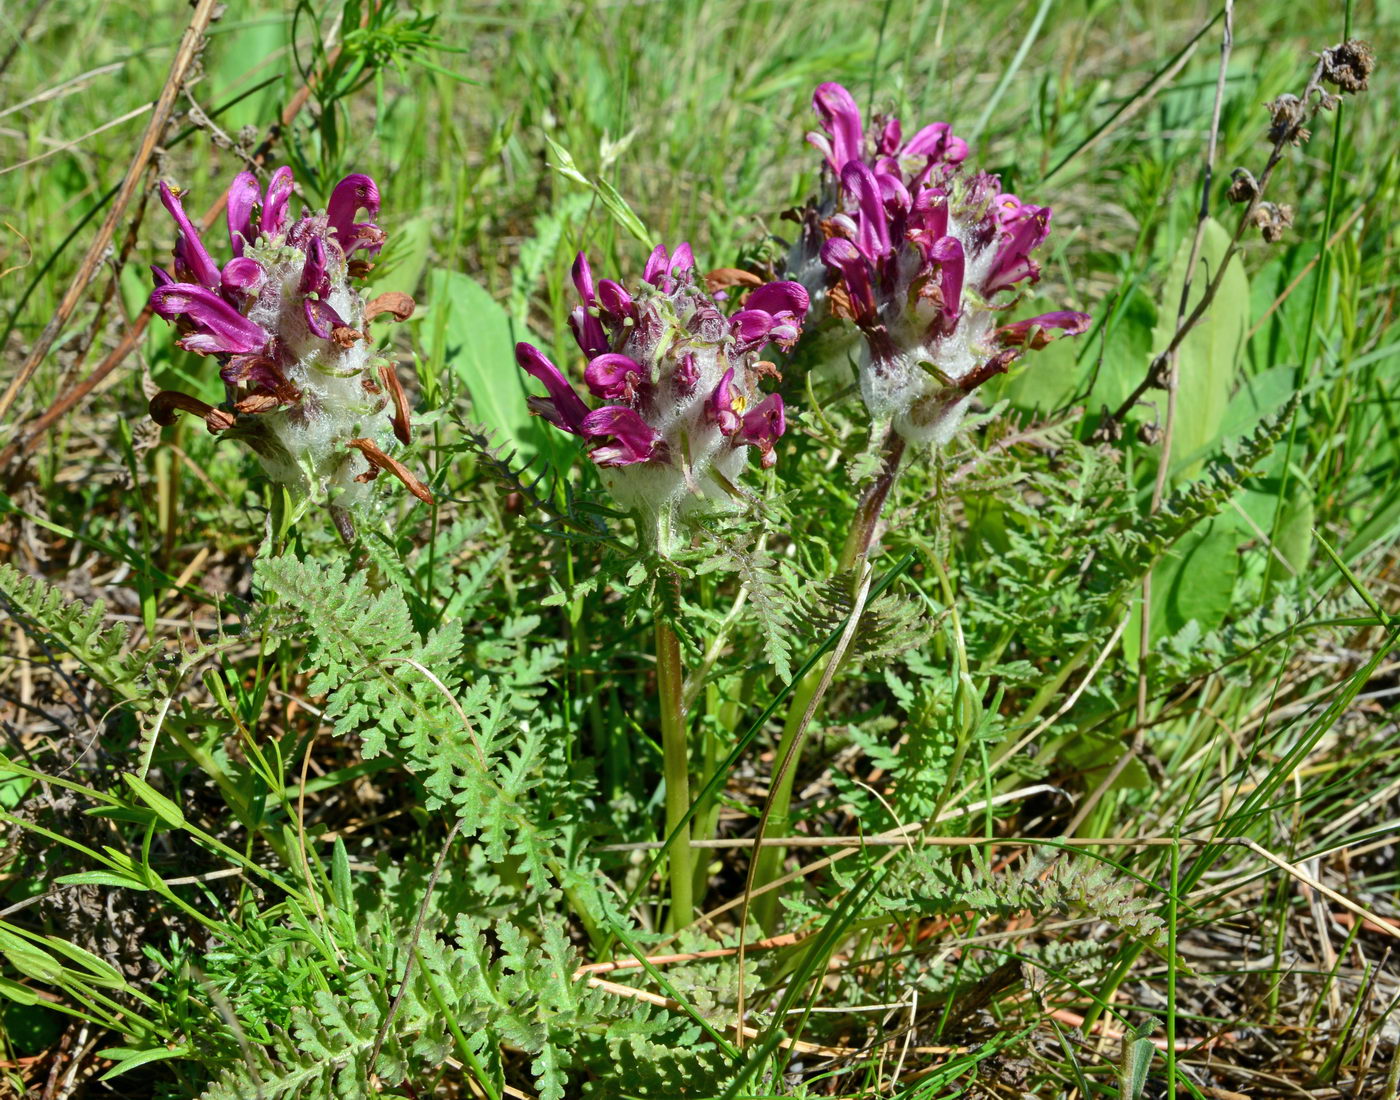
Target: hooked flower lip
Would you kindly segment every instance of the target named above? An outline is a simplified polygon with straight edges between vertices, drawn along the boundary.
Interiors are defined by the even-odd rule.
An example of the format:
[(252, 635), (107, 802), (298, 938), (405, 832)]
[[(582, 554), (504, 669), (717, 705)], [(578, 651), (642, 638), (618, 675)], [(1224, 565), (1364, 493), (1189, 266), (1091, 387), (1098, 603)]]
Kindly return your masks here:
[[(878, 117), (875, 121), (870, 164), (882, 180), (899, 181), (907, 169), (909, 190), (923, 186), (937, 173), (941, 179), (953, 171), (970, 155), (967, 143), (952, 133), (951, 125), (943, 121), (924, 126), (905, 142), (902, 137), (902, 126), (897, 118), (886, 119), (881, 126)], [(812, 105), (826, 133), (809, 132), (805, 139), (820, 152), (836, 177), (840, 178), (850, 163), (867, 163), (866, 132), (859, 107), (847, 89), (838, 83), (828, 82), (818, 86), (813, 95)]]
[[(516, 346), (516, 360), (521, 367), (545, 386), (549, 397), (529, 396), (526, 401), (530, 409), (558, 427), (594, 443), (592, 455), (597, 465), (612, 467), (648, 462), (658, 457), (662, 437), (633, 408), (611, 404), (590, 411), (572, 385), (546, 356), (532, 345), (520, 341)], [(632, 375), (628, 365), (639, 370), (639, 366), (624, 355), (599, 356), (590, 367), (605, 359), (595, 372), (595, 378), (608, 385), (595, 387), (591, 378), (589, 388), (611, 388)]]
[(776, 464), (775, 442), (784, 434), (786, 427), (784, 402), (779, 394), (771, 393), (744, 415), (736, 437), (742, 442), (759, 447), (761, 456), (760, 463), (765, 470)]
[(253, 243), (252, 232), (252, 215), (262, 193), (256, 177), (250, 172), (243, 172), (236, 176), (227, 193), (226, 216), (231, 248), (235, 257), (242, 257), (246, 245)]
[(333, 190), (327, 205), (327, 220), (343, 250), (348, 253), (361, 246), (357, 243), (362, 235), (359, 231), (369, 227), (354, 223), (355, 214), (361, 209), (366, 210), (371, 220), (377, 218), (380, 207), (380, 196), (375, 182), (367, 175), (356, 173), (344, 177)]
[(999, 327), (996, 331), (996, 339), (1003, 347), (1024, 347), (1037, 351), (1056, 338), (1052, 333), (1055, 329), (1065, 336), (1079, 335), (1088, 330), (1092, 322), (1091, 315), (1076, 311), (1054, 311)]
[(183, 207), (182, 201), (165, 182), (161, 181), (158, 186), (162, 203), (178, 226), (180, 237), (176, 250), (177, 268), (185, 267), (200, 285), (211, 290), (220, 286), (220, 272), (204, 245), (198, 230), (194, 227)]
[(831, 168), (839, 174), (849, 162), (861, 158), (863, 142), (863, 127), (860, 111), (849, 91), (839, 83), (827, 82), (818, 86), (813, 97), (813, 106), (829, 136), (812, 132), (807, 135), (807, 141), (822, 152)]
[(585, 371), (585, 380), (594, 396), (605, 399), (633, 398), (644, 377), (644, 369), (631, 357), (622, 353), (607, 352), (596, 356), (589, 362)]
[(523, 341), (516, 344), (515, 355), (519, 366), (543, 384), (548, 394), (546, 398), (531, 396), (528, 401), (531, 410), (562, 429), (575, 434), (582, 434), (582, 423), (590, 411), (569, 382), (552, 362), (533, 345)]
[(589, 413), (582, 422), (580, 435), (597, 442), (592, 451), (592, 457), (598, 465), (606, 467), (622, 466), (645, 463), (657, 458), (662, 439), (661, 435), (645, 421), (637, 411), (623, 406), (603, 406)]
[(170, 321), (185, 315), (198, 328), (179, 342), (189, 350), (207, 354), (256, 352), (265, 348), (272, 337), (262, 326), (244, 316), (215, 292), (199, 285), (184, 283), (173, 283), (157, 287), (149, 298), (154, 312)]

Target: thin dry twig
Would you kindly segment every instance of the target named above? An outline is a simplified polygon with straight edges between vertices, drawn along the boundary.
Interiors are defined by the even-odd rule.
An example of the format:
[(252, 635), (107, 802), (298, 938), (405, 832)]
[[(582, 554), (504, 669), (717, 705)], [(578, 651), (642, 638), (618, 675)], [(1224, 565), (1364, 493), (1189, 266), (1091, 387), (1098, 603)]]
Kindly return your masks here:
[(61, 333), (95, 275), (110, 244), (118, 224), (139, 187), (147, 167), (163, 135), (190, 69), (203, 47), (204, 35), (220, 6), (216, 0), (199, 0), (183, 35), (168, 77), (157, 101), (137, 152), (105, 218), (54, 314), (4, 394), (0, 396), (0, 421), (4, 420), (20, 393)]
[[(1169, 476), (1176, 421), (1178, 389), (1178, 354), (1181, 342), (1200, 320), (1217, 291), (1243, 227), (1237, 233), (1194, 312), (1186, 315), (1210, 213), (1210, 197), (1229, 62), (1233, 44), (1233, 0), (1225, 0), (1221, 49), (1211, 121), (1202, 174), (1200, 210), (1179, 298), (1176, 330), (1167, 348), (1148, 371), (1148, 381), (1160, 379), (1167, 392), (1167, 406), (1149, 514), (1154, 516), (1161, 508)], [(1152, 569), (1145, 571), (1141, 584), (1136, 719), (1137, 729), (1130, 744), (1075, 813), (1064, 833), (1071, 836), (1082, 825), (1133, 759), (1140, 757), (1145, 744), (1148, 702), (1148, 666), (1151, 642)]]
[[(29, 424), (27, 434), (18, 433), (0, 454), (0, 469), (4, 469), (17, 456), (32, 453), (49, 429), (96, 389), (137, 347), (154, 315), (148, 304), (132, 321), (114, 348), (88, 376), (75, 386), (59, 396), (47, 410)], [(271, 127), (249, 160), (251, 167), (264, 167), (279, 137), (288, 128), (308, 102), (314, 89), (314, 73), (313, 78), (301, 86), (288, 102), (277, 124)], [(208, 230), (225, 208), (226, 198), (223, 194), (200, 219), (201, 229)], [(342, 48), (337, 44), (327, 52), (325, 65), (333, 65)], [(0, 419), (9, 407), (0, 401)], [(11, 388), (16, 390), (23, 382), (17, 377)]]

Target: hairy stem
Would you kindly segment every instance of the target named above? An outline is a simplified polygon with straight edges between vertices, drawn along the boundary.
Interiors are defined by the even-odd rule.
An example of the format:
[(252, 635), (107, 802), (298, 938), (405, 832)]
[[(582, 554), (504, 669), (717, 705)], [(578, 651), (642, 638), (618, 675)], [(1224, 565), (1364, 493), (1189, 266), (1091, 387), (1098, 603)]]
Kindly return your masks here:
[[(666, 836), (676, 835), (669, 853), (669, 878), (671, 905), (670, 925), (674, 930), (689, 925), (693, 912), (693, 854), (690, 847), (690, 827), (682, 823), (690, 807), (689, 770), (689, 749), (682, 695), (684, 675), (678, 637), (668, 622), (658, 613), (655, 628), (657, 674), (662, 736), (666, 823)], [(664, 578), (661, 583), (675, 583), (675, 577)]]
[[(896, 480), (905, 445), (903, 438), (891, 430), (885, 439), (885, 458), (879, 473), (862, 494), (837, 567), (837, 574), (852, 572), (865, 561), (887, 498)], [(785, 719), (784, 727), (774, 758), (776, 768), (788, 758), (803, 728), (803, 719), (823, 678), (823, 669), (818, 665), (813, 667), (793, 691)], [(772, 830), (780, 836), (789, 832), (789, 813), (798, 760), (795, 756), (792, 765), (780, 771), (771, 793), (770, 821)], [(785, 857), (785, 849), (765, 846), (760, 853), (754, 878), (756, 889), (775, 879)], [(771, 931), (776, 912), (777, 891), (768, 891), (755, 902), (754, 913), (763, 928)]]

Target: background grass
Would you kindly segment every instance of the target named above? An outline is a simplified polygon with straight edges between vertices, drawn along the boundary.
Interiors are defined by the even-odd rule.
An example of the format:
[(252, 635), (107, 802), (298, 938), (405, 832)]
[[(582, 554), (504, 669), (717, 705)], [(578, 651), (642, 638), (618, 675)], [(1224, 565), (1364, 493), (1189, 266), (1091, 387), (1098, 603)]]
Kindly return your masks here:
[[(1137, 634), (1128, 600), (1080, 584), (1145, 517), (1159, 451), (1140, 429), (1165, 415), (1155, 404), (1134, 411), (1117, 448), (1093, 449), (1098, 413), (1131, 391), (1171, 328), (1174, 265), (1194, 230), (1221, 33), (1212, 4), (688, 1), (669, 3), (477, 3), (438, 11), (430, 24), (392, 7), (365, 33), (358, 6), (231, 5), (212, 33), (190, 98), (213, 122), (178, 117), (158, 167), (206, 207), (322, 57), (317, 44), (340, 44), (341, 62), (275, 147), (316, 203), (349, 170), (378, 179), (391, 241), (371, 286), (414, 293), (421, 311), (394, 339), (416, 376), (443, 512), (401, 520), (392, 550), (417, 628), (451, 622), (470, 599), (434, 587), (497, 545), (510, 548), (484, 617), (535, 609), (551, 575), (587, 575), (598, 562), (523, 529), (446, 412), (465, 409), (524, 451), (566, 467), (576, 456), (522, 414), (513, 339), (564, 347), (572, 255), (586, 247), (596, 270), (636, 276), (646, 251), (587, 189), (559, 172), (549, 139), (620, 192), (656, 240), (693, 242), (703, 269), (782, 256), (783, 212), (816, 190), (810, 91), (828, 79), (911, 124), (947, 118), (1010, 189), (1056, 211), (1039, 300), (1096, 316), (1091, 337), (1051, 348), (989, 394), (1001, 413), (963, 449), (908, 476), (892, 512), (882, 569), (915, 552), (902, 592), (940, 613), (933, 639), (891, 667), (853, 670), (799, 781), (813, 830), (891, 825), (853, 782), (885, 767), (901, 777), (894, 815), (1045, 784), (986, 828), (1003, 836), (1059, 837), (1071, 815), (1058, 792), (1087, 797), (1136, 736)], [(1150, 637), (1157, 652), (1143, 749), (1076, 831), (1076, 839), (1188, 836), (1188, 844), (1104, 848), (1145, 905), (1117, 913), (1123, 924), (1160, 914), (1170, 941), (1110, 937), (1090, 979), (1053, 953), (1094, 925), (1005, 894), (982, 910), (962, 896), (909, 918), (854, 876), (798, 895), (792, 912), (830, 940), (760, 976), (782, 1009), (899, 1003), (903, 1009), (831, 1024), (817, 1040), (864, 1052), (799, 1072), (814, 1095), (1134, 1095), (1115, 1067), (1132, 1065), (1133, 1029), (1182, 1046), (1181, 1066), (1158, 1059), (1146, 1095), (1177, 1078), (1196, 1095), (1394, 1095), (1396, 973), (1384, 936), (1239, 840), (1244, 838), (1377, 912), (1396, 913), (1400, 769), (1393, 731), (1397, 478), (1395, 292), (1394, 11), (1384, 6), (1262, 2), (1236, 10), (1211, 206), (1229, 228), (1228, 169), (1263, 164), (1267, 100), (1302, 87), (1317, 51), (1353, 32), (1376, 47), (1377, 75), (1281, 164), (1270, 198), (1293, 207), (1294, 226), (1276, 246), (1249, 235), (1239, 270), (1189, 351), (1170, 483), (1182, 486), (1301, 393), (1276, 449), (1156, 566)], [(259, 476), (246, 457), (186, 423), (160, 436), (145, 419), (143, 377), (219, 400), (218, 380), (157, 322), (122, 369), (5, 475), (3, 547), (9, 560), (133, 626), (132, 646), (206, 640), (249, 594), (251, 562), (265, 528)], [(0, 43), (0, 292), (7, 380), (54, 312), (130, 158), (188, 15), (184, 4), (78, 3), (18, 5)], [(83, 922), (108, 926), (88, 948), (156, 989), (144, 1033), (74, 1020), (16, 1002), (5, 1015), (9, 1082), (66, 1096), (113, 1063), (96, 1049), (179, 1049), (214, 999), (181, 965), (200, 954), (165, 904), (131, 919), (26, 903), (51, 889), (58, 843), (16, 826), (4, 889), (24, 927), (74, 940)], [(575, 764), (597, 763), (602, 799), (588, 808), (606, 841), (653, 839), (656, 773), (640, 628), (614, 636), (617, 609), (597, 593), (560, 611), (567, 670), (544, 706)], [(135, 749), (132, 728), (108, 722), (104, 678), (50, 652), (17, 613), (0, 673), (9, 757), (107, 789)], [(417, 869), (401, 911), (411, 913), (444, 831), (412, 790), (339, 743), (318, 749), (305, 824), (329, 837), (356, 835), (355, 875), (388, 853)], [(163, 262), (174, 235), (148, 188), (116, 235), (127, 262), (103, 267), (73, 321), (0, 430), (1, 447), (101, 358), (145, 302), (147, 262)], [(817, 575), (855, 492), (840, 463), (863, 448), (850, 392), (818, 379), (785, 458), (792, 516), (774, 544)], [(298, 648), (280, 641), (218, 659), (243, 722), (286, 752), (269, 787), (293, 790), (312, 723)], [(941, 790), (947, 754), (888, 736), (900, 691), (913, 692), (930, 731), (964, 698), (935, 689), (952, 655), (961, 659), (982, 721), (954, 791)], [(232, 779), (245, 753), (218, 736), (156, 754), (172, 790), (199, 788), (204, 823), (241, 798)], [(719, 757), (779, 688), (726, 654), (702, 706)], [(92, 1089), (94, 1095), (196, 1094), (213, 1060), (184, 1055)], [(534, 1087), (511, 1043), (490, 1057), (465, 1041), (431, 1088), (467, 1090), (466, 1078)], [(735, 769), (709, 830), (741, 836), (770, 760)], [(53, 811), (51, 788), (17, 771), (0, 781), (0, 803), (31, 825)], [(270, 867), (289, 857), (281, 825), (243, 821), (229, 844)], [(665, 994), (690, 1005), (726, 1000), (731, 977), (696, 973)], [(742, 860), (717, 856), (712, 905), (742, 890)], [(561, 905), (586, 956), (604, 939), (572, 898)], [(213, 698), (195, 674), (171, 688), (195, 712)], [(925, 1007), (906, 1000), (916, 981), (897, 959), (928, 963)], [(998, 754), (1049, 715), (1056, 719), (1024, 754)], [(696, 598), (717, 620), (732, 593), (720, 583)], [(413, 552), (460, 527), (440, 560)], [(993, 853), (966, 857), (983, 876), (1006, 870)], [(264, 942), (248, 916), (233, 956)], [(815, 981), (833, 952), (850, 967)], [(790, 1022), (762, 1017), (762, 1040)], [(946, 561), (947, 588), (924, 566)]]

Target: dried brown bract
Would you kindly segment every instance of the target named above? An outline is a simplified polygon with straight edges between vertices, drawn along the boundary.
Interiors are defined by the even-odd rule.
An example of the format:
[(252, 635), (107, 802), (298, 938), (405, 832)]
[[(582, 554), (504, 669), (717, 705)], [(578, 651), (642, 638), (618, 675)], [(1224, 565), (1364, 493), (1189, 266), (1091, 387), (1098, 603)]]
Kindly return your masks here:
[(412, 315), (416, 307), (414, 299), (406, 293), (389, 291), (382, 293), (368, 303), (365, 310), (364, 320), (367, 322), (385, 314), (391, 315), (394, 320), (401, 322), (408, 320)]

